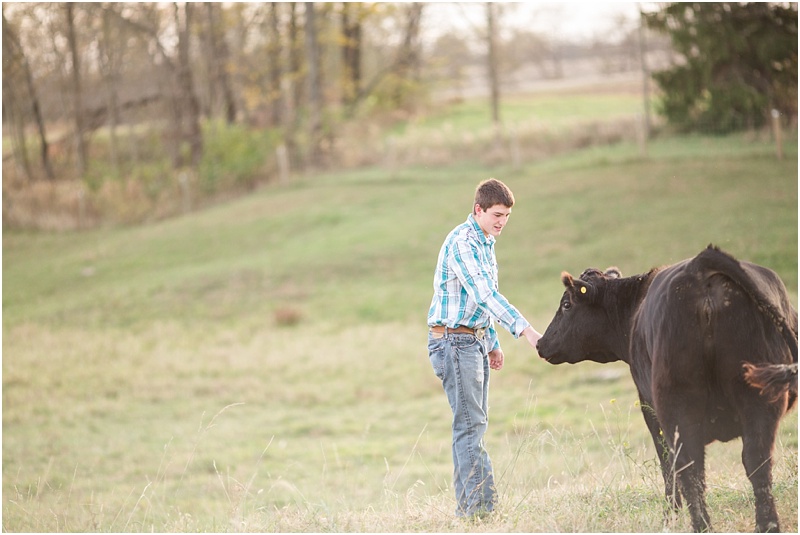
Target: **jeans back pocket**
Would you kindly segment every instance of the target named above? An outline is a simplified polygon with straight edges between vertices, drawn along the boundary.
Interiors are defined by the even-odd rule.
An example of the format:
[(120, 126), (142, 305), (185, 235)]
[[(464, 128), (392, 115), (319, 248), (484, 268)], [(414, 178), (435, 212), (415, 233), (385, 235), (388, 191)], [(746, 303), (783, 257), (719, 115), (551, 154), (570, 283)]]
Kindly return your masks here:
[(446, 348), (445, 350), (446, 338), (435, 338), (429, 337), (428, 346), (429, 354), (429, 358), (435, 374), (440, 380), (444, 380), (445, 372), (445, 356)]

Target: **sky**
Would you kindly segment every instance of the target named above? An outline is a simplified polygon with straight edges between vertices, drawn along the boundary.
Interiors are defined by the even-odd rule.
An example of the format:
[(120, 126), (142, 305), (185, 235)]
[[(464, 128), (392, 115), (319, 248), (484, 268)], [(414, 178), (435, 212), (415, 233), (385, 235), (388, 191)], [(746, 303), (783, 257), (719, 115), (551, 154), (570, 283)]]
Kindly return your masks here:
[[(632, 25), (639, 20), (639, 5), (648, 5), (635, 2), (535, 2), (496, 2), (505, 13), (502, 17), (502, 25), (521, 28), (569, 42), (585, 42), (597, 37), (606, 37), (618, 27), (617, 17), (625, 17)], [(426, 24), (434, 33), (451, 28), (469, 31), (471, 27), (485, 27), (485, 2), (435, 2), (428, 5), (425, 12)]]

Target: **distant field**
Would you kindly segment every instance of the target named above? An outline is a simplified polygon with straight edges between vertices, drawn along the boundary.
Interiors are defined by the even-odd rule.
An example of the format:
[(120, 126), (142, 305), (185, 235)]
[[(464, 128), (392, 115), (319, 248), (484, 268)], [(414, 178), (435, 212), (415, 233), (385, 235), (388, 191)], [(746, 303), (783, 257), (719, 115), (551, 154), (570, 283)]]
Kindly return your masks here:
[[(443, 168), (369, 169), (302, 178), (202, 212), (146, 226), (75, 233), (3, 232), (3, 531), (548, 531), (690, 531), (687, 511), (672, 515), (663, 510), (663, 484), (626, 367), (619, 365), (548, 366), (522, 343), (501, 332), (507, 367), (492, 376), (491, 419), (487, 442), (499, 477), (500, 515), (474, 527), (452, 520), (449, 408), (427, 360), (425, 321), (436, 254), (445, 234), (467, 216), (476, 182), (493, 175), (514, 189), (518, 204), (497, 246), (501, 289), (541, 331), (547, 326), (561, 293), (560, 271), (617, 265), (626, 276), (692, 256), (712, 242), (736, 256), (775, 268), (797, 304), (797, 139), (792, 139), (786, 160), (777, 161), (770, 143), (750, 135), (725, 138), (694, 137), (654, 141), (643, 158), (636, 146), (623, 144), (571, 153), (514, 169), (462, 163)], [(740, 462), (740, 440), (708, 447), (709, 506), (716, 531), (752, 531), (754, 524), (752, 491)], [(783, 421), (776, 453), (775, 491), (784, 531), (797, 531), (797, 410)]]

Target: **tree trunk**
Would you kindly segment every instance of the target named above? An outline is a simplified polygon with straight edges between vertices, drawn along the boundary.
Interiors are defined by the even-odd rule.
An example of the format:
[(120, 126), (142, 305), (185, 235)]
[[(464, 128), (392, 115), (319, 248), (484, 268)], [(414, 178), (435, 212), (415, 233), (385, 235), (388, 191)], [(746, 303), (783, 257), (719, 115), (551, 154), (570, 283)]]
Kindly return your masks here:
[(302, 65), (302, 57), (304, 46), (300, 41), (299, 34), (299, 27), (297, 21), (297, 2), (290, 2), (290, 9), (289, 34), (290, 45), (289, 54), (289, 72), (292, 83), (292, 100), (294, 109), (298, 108), (305, 98), (305, 83), (303, 82)]
[(75, 32), (74, 9), (75, 3), (67, 2), (66, 9), (67, 35), (72, 64), (73, 115), (75, 130), (77, 169), (79, 177), (83, 178), (86, 173), (88, 166), (86, 141), (84, 137), (81, 82), (80, 71), (80, 63), (77, 45), (77, 37)]
[(499, 104), (500, 97), (499, 92), (499, 85), (497, 63), (496, 40), (495, 13), (494, 4), (490, 2), (486, 3), (487, 23), (487, 36), (488, 52), (487, 56), (488, 64), (488, 71), (490, 87), (492, 123), (495, 129), (496, 135), (498, 135), (501, 123), (500, 119)]
[(356, 3), (344, 2), (342, 6), (342, 22), (343, 42), (342, 49), (343, 71), (343, 103), (348, 110), (352, 111), (352, 106), (355, 102), (360, 92), (361, 78), (362, 19), (360, 4)]
[[(180, 135), (179, 140), (188, 142), (190, 149), (190, 164), (195, 168), (201, 161), (203, 150), (203, 140), (199, 122), (200, 108), (194, 90), (192, 73), (189, 54), (189, 45), (192, 9), (192, 3), (187, 2), (183, 6), (182, 18), (181, 11), (177, 4), (174, 4), (175, 23), (178, 30), (177, 86), (178, 94), (178, 104), (181, 108), (179, 129)], [(183, 162), (183, 158), (179, 150), (176, 167), (180, 167)]]
[[(409, 80), (418, 67), (419, 58), (418, 51), (418, 41), (422, 12), (424, 4), (414, 2), (408, 9), (405, 33), (403, 42), (400, 49), (396, 65), (395, 72), (396, 76), (401, 80)], [(407, 90), (398, 85), (395, 90), (393, 99), (397, 107), (405, 107), (411, 104)]]
[(300, 163), (296, 139), (298, 128), (298, 115), (297, 111), (303, 97), (303, 85), (300, 80), (301, 74), (301, 62), (302, 44), (299, 39), (299, 33), (297, 21), (297, 3), (289, 2), (288, 40), (288, 66), (285, 75), (288, 87), (284, 95), (284, 100), (286, 104), (286, 112), (283, 116), (284, 123), (283, 128), (285, 142), (291, 167), (298, 167)]
[(313, 169), (322, 165), (322, 111), (323, 107), (320, 68), (319, 64), (320, 58), (315, 17), (315, 8), (313, 2), (306, 2), (305, 7), (305, 34), (306, 56), (308, 64), (307, 86), (308, 90), (308, 132), (309, 136), (308, 157), (308, 163)]
[(25, 133), (24, 120), (20, 111), (17, 93), (14, 88), (14, 83), (8, 73), (4, 73), (2, 80), (3, 119), (6, 125), (10, 128), (13, 135), (11, 136), (13, 151), (18, 170), (22, 171), (29, 182), (33, 181), (33, 176), (30, 164), (25, 137)]
[(278, 3), (272, 1), (269, 5), (268, 55), (267, 59), (269, 63), (269, 98), (270, 122), (274, 127), (283, 124), (283, 118), (284, 110), (281, 86), (282, 74), (280, 55), (281, 50), (278, 9)]
[(102, 15), (103, 38), (100, 45), (100, 62), (106, 93), (106, 99), (108, 111), (107, 115), (110, 137), (110, 154), (112, 165), (116, 173), (120, 176), (119, 147), (117, 132), (117, 127), (119, 123), (119, 112), (117, 83), (119, 76), (119, 63), (117, 59), (117, 51), (112, 34), (111, 22), (108, 8), (104, 8)]
[[(8, 45), (8, 49), (12, 58), (16, 57), (22, 69), (25, 80), (27, 94), (30, 100), (31, 110), (36, 124), (40, 142), (40, 151), (42, 164), (44, 168), (46, 176), (49, 180), (54, 180), (54, 174), (49, 157), (49, 149), (44, 121), (41, 112), (38, 96), (28, 61), (18, 37), (2, 13), (2, 27), (4, 39)], [(12, 112), (15, 119), (19, 118), (19, 131), (22, 135), (21, 146), (23, 162), (28, 178), (32, 177), (27, 155), (27, 150), (25, 146), (24, 123), (19, 113)], [(17, 98), (13, 98), (15, 94), (12, 85), (13, 81), (9, 81), (9, 88), (12, 105), (16, 105)], [(2, 82), (6, 85), (5, 76)], [(5, 90), (3, 94), (5, 103)]]
[(644, 141), (648, 140), (650, 136), (651, 126), (650, 109), (649, 96), (650, 92), (649, 87), (649, 80), (650, 76), (647, 63), (647, 47), (645, 37), (646, 19), (640, 7), (640, 18), (638, 30), (639, 53), (642, 76), (643, 110), (644, 114)]
[(205, 2), (208, 27), (208, 34), (209, 52), (208, 56), (210, 82), (209, 87), (209, 94), (210, 106), (212, 111), (218, 99), (222, 98), (222, 105), (227, 124), (233, 124), (236, 119), (237, 107), (234, 98), (227, 66), (230, 56), (224, 33), (224, 29), (220, 23), (219, 10), (219, 4)]

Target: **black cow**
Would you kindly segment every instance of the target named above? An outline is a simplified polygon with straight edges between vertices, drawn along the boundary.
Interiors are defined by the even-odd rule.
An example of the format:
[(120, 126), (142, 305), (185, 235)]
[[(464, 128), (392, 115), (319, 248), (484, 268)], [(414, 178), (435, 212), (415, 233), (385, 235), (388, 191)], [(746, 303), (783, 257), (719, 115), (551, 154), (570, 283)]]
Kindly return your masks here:
[(565, 290), (557, 313), (536, 347), (541, 357), (552, 364), (589, 360), (603, 363), (621, 360), (628, 363), (638, 391), (644, 418), (655, 443), (665, 482), (667, 499), (677, 508), (681, 506), (681, 497), (674, 491), (676, 471), (680, 493), (688, 504), (694, 531), (712, 530), (705, 500), (704, 445), (743, 437), (743, 464), (753, 487), (756, 504), (756, 530), (764, 532), (780, 531), (772, 491), (772, 452), (779, 420), (796, 403), (797, 387), (787, 388), (791, 374), (773, 382), (769, 395), (763, 395), (758, 385), (759, 371), (770, 369), (771, 365), (790, 365), (798, 362), (797, 341), (798, 317), (781, 280), (772, 270), (747, 262), (740, 262), (711, 245), (694, 258), (624, 279), (615, 267), (603, 272), (589, 268), (576, 280), (567, 272), (561, 273)]

